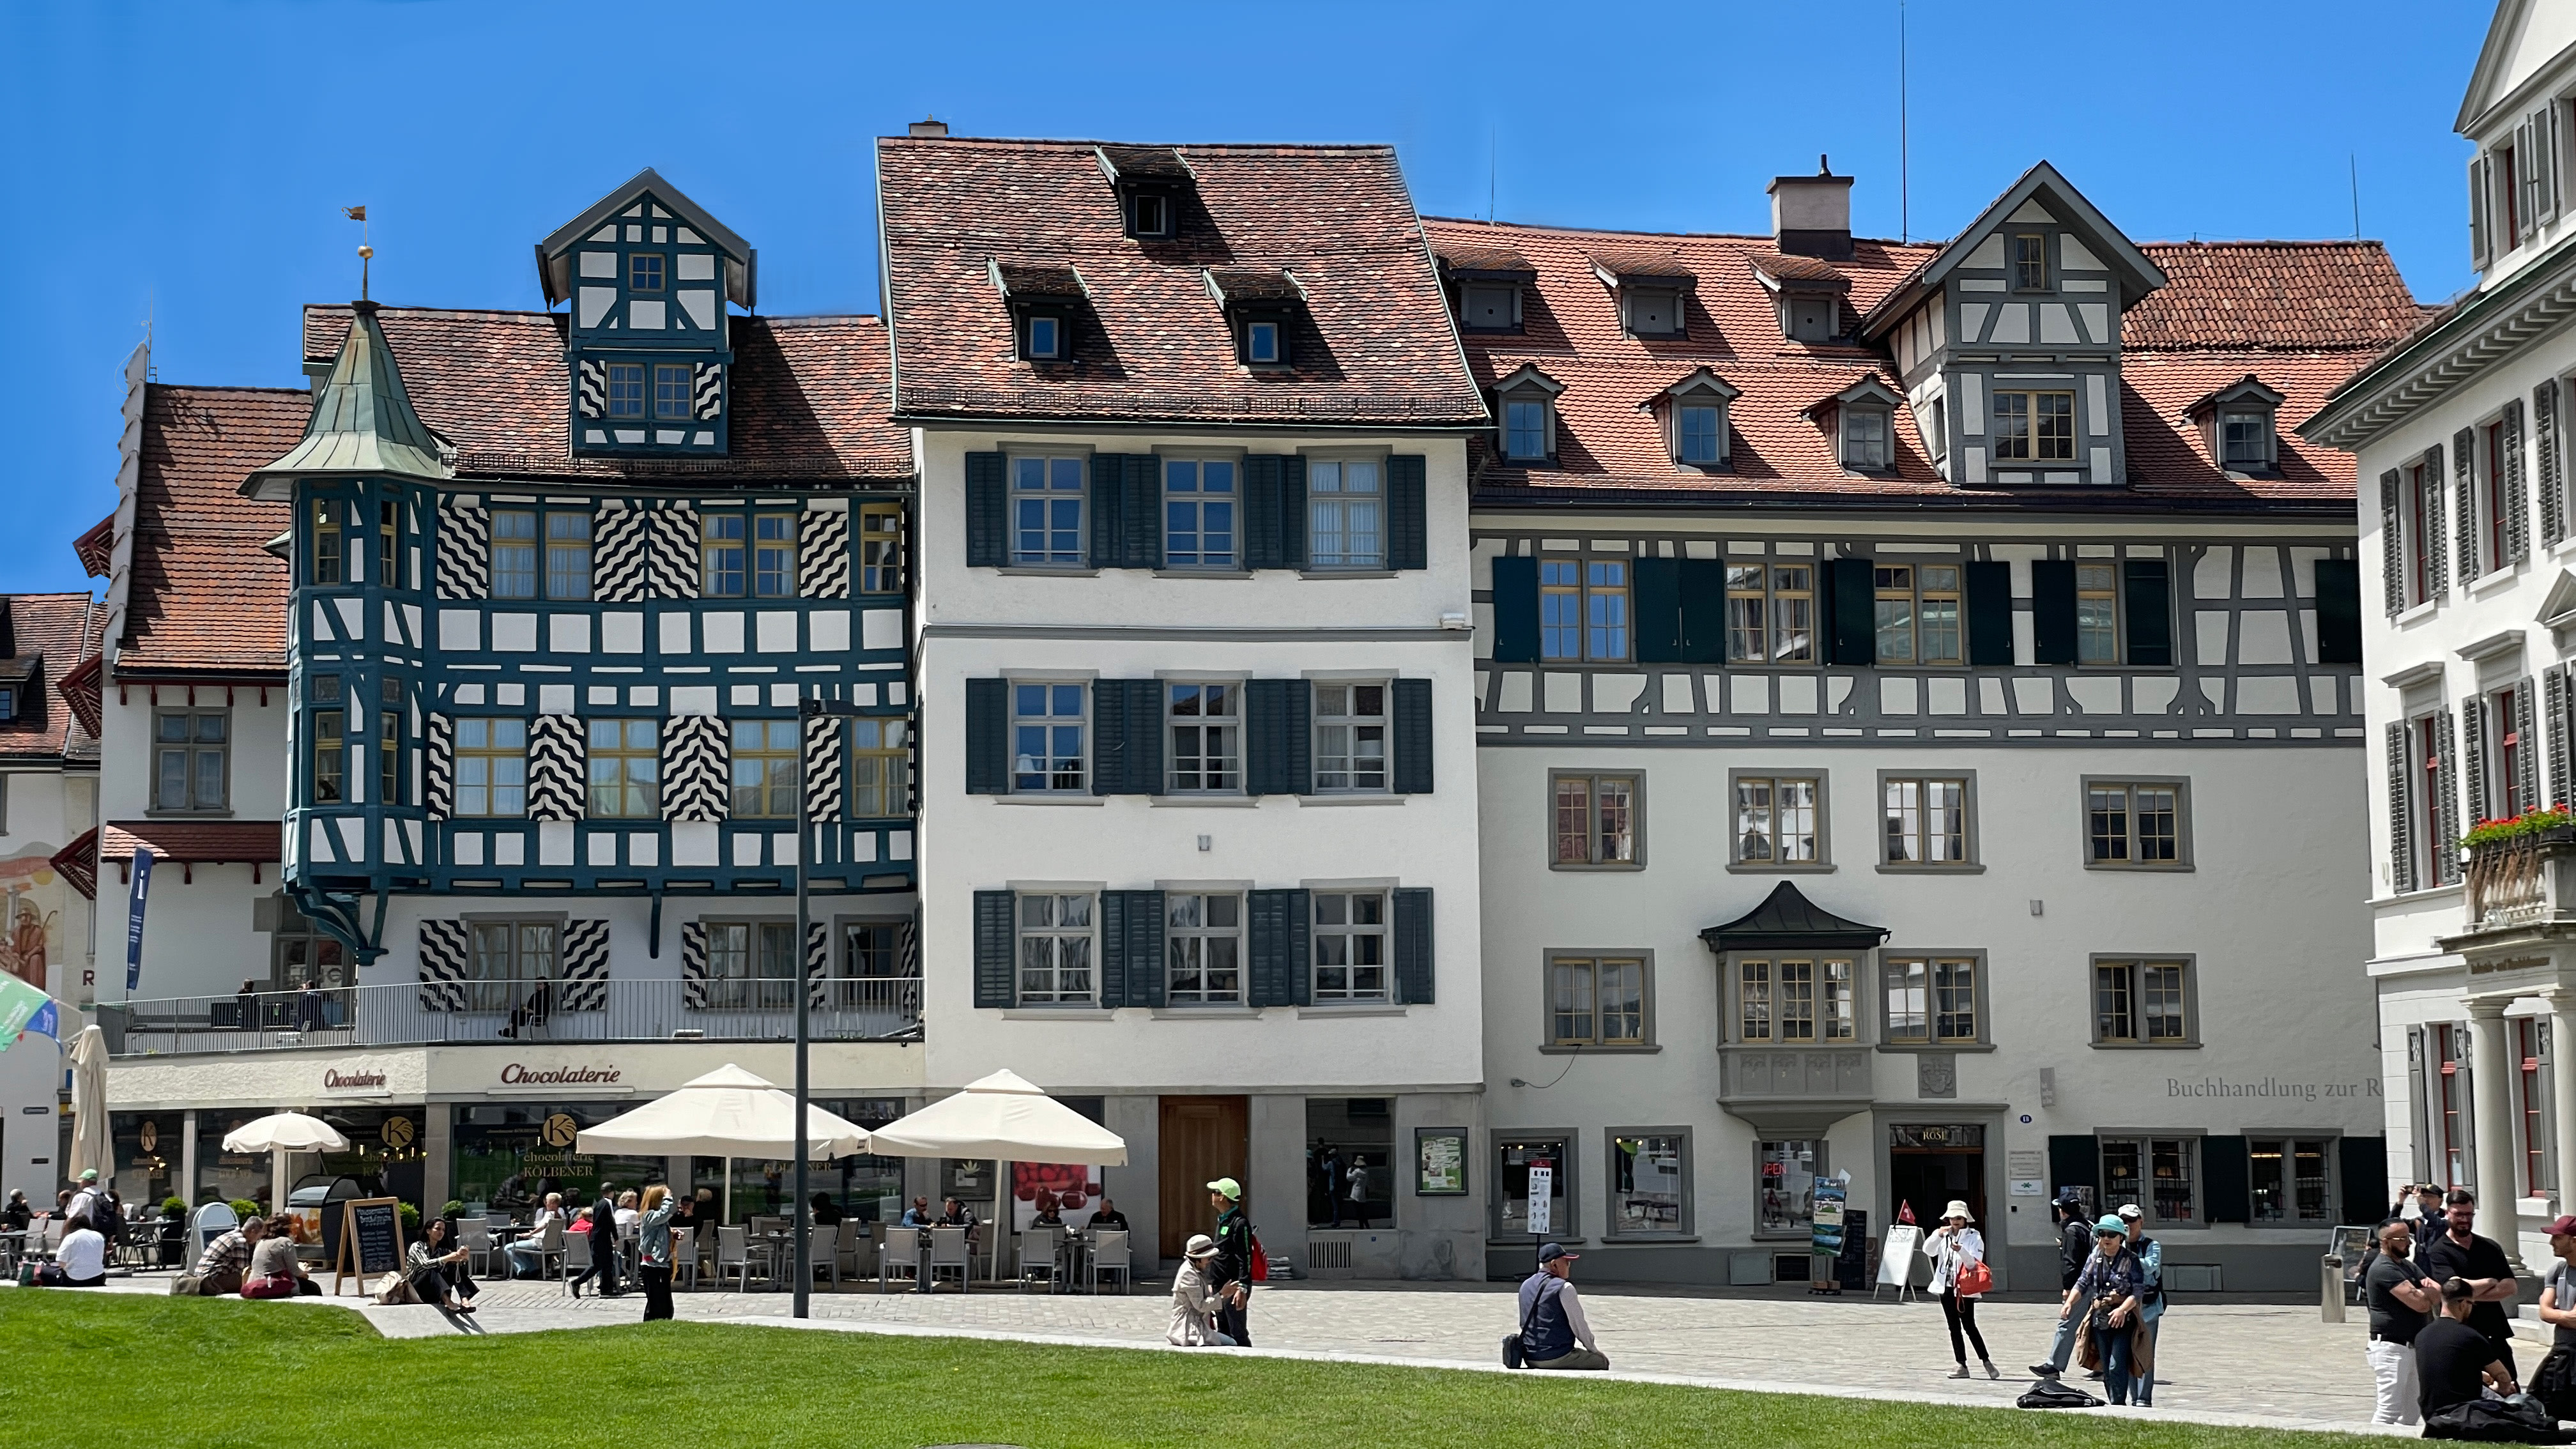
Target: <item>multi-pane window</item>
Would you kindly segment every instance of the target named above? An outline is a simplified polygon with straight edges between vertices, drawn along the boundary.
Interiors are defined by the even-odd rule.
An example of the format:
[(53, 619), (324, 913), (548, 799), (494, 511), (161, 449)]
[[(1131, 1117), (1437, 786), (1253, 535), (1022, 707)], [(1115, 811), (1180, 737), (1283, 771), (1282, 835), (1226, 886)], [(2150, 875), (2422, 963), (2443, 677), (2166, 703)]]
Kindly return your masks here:
[(519, 718), (465, 717), (455, 720), (455, 814), (467, 817), (517, 817), (525, 815), (527, 720)]
[(2181, 864), (2182, 785), (2174, 783), (2139, 783), (2089, 782), (2085, 785), (2088, 859), (2093, 865), (2170, 866)]
[(2188, 964), (2181, 961), (2129, 960), (2096, 960), (2093, 969), (2097, 1044), (2138, 1045), (2188, 1045), (2191, 1040)]
[(641, 364), (612, 362), (606, 367), (607, 415), (613, 419), (642, 419), (646, 412), (646, 368)]
[(1687, 1138), (1681, 1135), (1613, 1135), (1611, 1139), (1611, 1232), (1630, 1235), (1687, 1233), (1687, 1201), (1683, 1186)]
[(2507, 521), (2507, 462), (2512, 445), (2500, 420), (2482, 427), (2483, 456), (2476, 471), (2483, 562), (2487, 571), (2504, 568), (2512, 562)]
[(793, 597), (796, 589), (796, 543), (797, 515), (790, 513), (762, 513), (753, 517), (753, 594), (765, 598)]
[(532, 599), (538, 597), (538, 515), (534, 510), (496, 509), (490, 515), (490, 596), (497, 599)]
[[(840, 979), (834, 983), (834, 1004), (844, 1009), (894, 1006), (916, 1015), (919, 1007), (918, 960), (907, 960), (901, 941), (907, 927), (893, 921), (853, 922), (846, 927)], [(909, 988), (894, 988), (876, 984), (891, 981), (910, 981)]]
[(654, 367), (654, 416), (664, 420), (686, 420), (692, 415), (692, 367), (684, 364), (661, 364)]
[(1314, 958), (1313, 1000), (1320, 1001), (1386, 1000), (1389, 996), (1386, 902), (1384, 893), (1321, 891), (1314, 893), (1312, 935)]
[(2039, 291), (2047, 289), (2047, 239), (2045, 234), (2019, 234), (2012, 237), (2013, 259), (2013, 288), (2018, 291)]
[(662, 254), (636, 253), (629, 256), (629, 288), (635, 291), (659, 292), (664, 289), (665, 259)]
[(1085, 460), (1078, 457), (1015, 456), (1011, 459), (1013, 563), (1024, 566), (1079, 566), (1083, 561)]
[(305, 684), (308, 700), (316, 706), (308, 716), (313, 803), (320, 804), (342, 803), (348, 799), (346, 775), (348, 766), (345, 733), (345, 712), (341, 707), (343, 693), (341, 676), (333, 674), (308, 675)]
[(561, 600), (586, 600), (592, 596), (592, 515), (581, 511), (549, 511), (545, 516), (546, 596)]
[(2327, 1138), (2254, 1138), (2248, 1140), (2252, 1222), (2261, 1223), (2332, 1223), (2330, 1164), (2333, 1141)]
[(1193, 683), (1167, 685), (1168, 717), (1171, 758), (1169, 788), (1174, 792), (1232, 792), (1241, 789), (1240, 685), (1228, 683)]
[(2405, 471), (2402, 522), (2406, 602), (2410, 607), (2431, 599), (2433, 578), (2429, 546), (2431, 529), (2440, 519), (2439, 478), (2420, 463), (2408, 466)]
[(1856, 470), (1884, 470), (1889, 466), (1890, 450), (1891, 416), (1887, 410), (1873, 407), (1846, 407), (1840, 410), (1842, 463), (1846, 468)]
[(1040, 893), (1019, 895), (1019, 1001), (1029, 1004), (1089, 1004), (1094, 998), (1094, 897), (1087, 894)]
[(1676, 410), (1677, 457), (1684, 464), (1706, 465), (1718, 463), (1723, 459), (1723, 409), (1708, 405), (1681, 405)]
[(648, 718), (593, 718), (587, 725), (588, 815), (595, 818), (626, 819), (659, 818), (659, 721)]
[(1214, 1004), (1239, 1002), (1242, 998), (1241, 951), (1241, 898), (1234, 894), (1167, 893), (1166, 897), (1167, 1001), (1173, 1004)]
[(1978, 964), (1974, 957), (1891, 956), (1882, 961), (1881, 971), (1884, 989), (1883, 1038), (1894, 1044), (1936, 1044), (1976, 1042), (1980, 1033)]
[(1515, 461), (1544, 461), (1549, 455), (1549, 404), (1537, 401), (1512, 401), (1505, 404), (1504, 452), (1507, 459)]
[(2099, 1143), (2104, 1176), (2104, 1206), (2138, 1203), (2150, 1223), (2183, 1223), (2197, 1221), (2196, 1171), (2197, 1139), (2185, 1137), (2105, 1138)]
[(2076, 609), (2077, 657), (2079, 664), (2114, 664), (2118, 662), (2118, 570), (2112, 563), (2079, 563), (2076, 568)]
[(2219, 428), (2223, 466), (2231, 469), (2248, 470), (2270, 468), (2272, 461), (2271, 417), (2268, 413), (2257, 411), (2230, 411), (2222, 414)]
[(503, 1011), (521, 1007), (529, 1000), (532, 989), (541, 994), (546, 984), (558, 980), (558, 927), (551, 921), (477, 921), (471, 926), (470, 977), (465, 986), (468, 1010)]
[(403, 741), (402, 686), (399, 680), (386, 678), (381, 681), (381, 705), (377, 738), (378, 782), (378, 802), (389, 805), (402, 803), (401, 745)]
[(860, 718), (850, 721), (853, 734), (850, 759), (854, 819), (873, 819), (900, 816), (910, 812), (910, 753), (906, 721), (899, 719)]
[(1635, 1046), (1645, 1044), (1645, 966), (1641, 957), (1553, 957), (1549, 964), (1548, 1038), (1552, 1046)]
[(1313, 787), (1318, 793), (1377, 792), (1387, 788), (1387, 753), (1386, 686), (1382, 684), (1317, 683), (1313, 688)]
[(2463, 1030), (2449, 1023), (2432, 1026), (2433, 1056), (2436, 1064), (2437, 1174), (2445, 1187), (2468, 1186), (2465, 1162), (2467, 1121), (2462, 1116), (2467, 1085), (2461, 1076), (2467, 1045)]
[(385, 587), (398, 587), (400, 582), (398, 563), (400, 532), (399, 522), (400, 504), (387, 498), (377, 504), (377, 581)]
[(1960, 568), (1955, 565), (1880, 565), (1873, 565), (1875, 658), (1881, 664), (1958, 664), (1963, 662), (1961, 620)]
[(1084, 721), (1086, 687), (1078, 684), (1013, 684), (1013, 790), (1018, 791), (1081, 791), (1085, 786)]
[(1549, 660), (1626, 660), (1629, 655), (1629, 566), (1626, 561), (1549, 558), (1540, 560), (1542, 658)]
[(1727, 649), (1730, 662), (1813, 662), (1815, 658), (1813, 630), (1813, 567), (1806, 564), (1731, 564), (1726, 568)]
[(2511, 1032), (2515, 1073), (2514, 1092), (2524, 1195), (2547, 1196), (2551, 1183), (2547, 1161), (2549, 1130), (2546, 1120), (2546, 1092), (2542, 1079), (2541, 1021), (2534, 1017), (2516, 1017), (2507, 1022)]
[(1165, 460), (1165, 492), (1164, 555), (1169, 567), (1231, 569), (1237, 565), (1237, 465), (1229, 460)]
[(1821, 776), (1766, 777), (1738, 776), (1734, 782), (1736, 859), (1740, 864), (1812, 864), (1821, 862)]
[(1383, 463), (1374, 459), (1314, 459), (1308, 464), (1309, 566), (1318, 569), (1379, 569), (1385, 564)]
[(1741, 960), (1737, 969), (1740, 1039), (1748, 1043), (1850, 1042), (1856, 1038), (1855, 963), (1848, 959), (1783, 958)]
[(702, 595), (710, 598), (741, 597), (746, 593), (746, 518), (742, 513), (728, 512), (707, 512), (701, 516)]
[(1993, 424), (1991, 435), (1997, 461), (2070, 462), (2074, 461), (2073, 394), (2068, 392), (1997, 391), (1993, 396)]
[(730, 766), (732, 791), (731, 814), (734, 818), (790, 819), (796, 812), (799, 725), (795, 719), (776, 720), (735, 720), (731, 726)]
[(340, 516), (341, 506), (337, 500), (321, 499), (313, 503), (311, 582), (318, 585), (338, 584), (345, 581), (344, 535)]
[(864, 594), (899, 594), (905, 587), (902, 552), (902, 510), (898, 504), (870, 504), (859, 508), (860, 589)]
[(172, 811), (226, 809), (230, 719), (224, 711), (174, 711), (159, 712), (155, 718), (155, 770), (154, 809)]
[(1635, 866), (1639, 861), (1639, 819), (1641, 780), (1636, 775), (1599, 775), (1561, 774), (1553, 778), (1554, 830), (1553, 863), (1558, 866)]
[(1889, 777), (1882, 780), (1884, 861), (1889, 864), (1959, 865), (1968, 863), (1967, 780), (1955, 777)]
[(706, 922), (707, 948), (706, 1000), (712, 1009), (792, 1009), (799, 978), (794, 925), (790, 921)]

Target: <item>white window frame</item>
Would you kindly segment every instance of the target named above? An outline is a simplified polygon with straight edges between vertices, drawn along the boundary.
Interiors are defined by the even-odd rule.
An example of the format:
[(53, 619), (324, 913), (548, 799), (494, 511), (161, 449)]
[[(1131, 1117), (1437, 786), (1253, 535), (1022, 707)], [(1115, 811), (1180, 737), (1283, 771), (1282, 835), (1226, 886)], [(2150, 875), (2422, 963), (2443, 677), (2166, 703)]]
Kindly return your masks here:
[[(1088, 754), (1094, 739), (1091, 722), (1094, 705), (1091, 681), (1055, 678), (1014, 676), (1009, 678), (1009, 719), (1010, 794), (1076, 796), (1090, 794), (1093, 777)], [(1080, 733), (1081, 748), (1077, 756), (1080, 778), (1071, 783), (1058, 783), (1052, 732), (1063, 727), (1068, 717)], [(1051, 711), (1057, 689), (1077, 690), (1078, 712), (1071, 717), (1055, 714), (1023, 715), (1021, 690), (1033, 687), (1049, 691), (1047, 700)], [(1047, 769), (1033, 772), (1020, 768), (1027, 758), (1019, 748), (1023, 728), (1042, 728), (1049, 731)], [(1022, 782), (1030, 773), (1041, 775), (1048, 783), (1031, 785)]]
[[(1018, 890), (1014, 892), (1013, 963), (1015, 999), (1023, 1005), (1039, 1007), (1085, 1007), (1097, 1004), (1100, 984), (1099, 894), (1090, 890)], [(1031, 968), (1028, 944), (1036, 939), (1060, 943), (1048, 949), (1049, 965)], [(1058, 919), (1067, 901), (1083, 901), (1086, 919), (1079, 925), (1066, 925)], [(1048, 900), (1049, 921), (1031, 924), (1030, 902)], [(1053, 985), (1033, 992), (1029, 984), (1032, 969), (1046, 973)], [(1080, 943), (1082, 962), (1077, 966), (1065, 964), (1066, 945)], [(1066, 982), (1075, 971), (1087, 978), (1081, 990), (1068, 990)]]
[[(1026, 357), (1033, 361), (1047, 361), (1058, 360), (1062, 357), (1065, 328), (1064, 319), (1052, 313), (1044, 312), (1030, 312), (1023, 320), (1023, 330), (1026, 341)], [(1039, 331), (1041, 324), (1048, 330), (1042, 346)]]
[[(1311, 1000), (1320, 1005), (1351, 1004), (1385, 1004), (1394, 1001), (1394, 962), (1392, 922), (1393, 890), (1382, 887), (1310, 888)], [(1351, 914), (1350, 905), (1368, 897), (1377, 900), (1378, 921), (1371, 923), (1327, 923), (1327, 900), (1345, 901), (1344, 916)], [(1327, 964), (1327, 935), (1343, 940), (1351, 947), (1340, 964)], [(1378, 942), (1375, 964), (1359, 963), (1358, 943), (1373, 938)], [(1351, 974), (1343, 987), (1327, 989), (1325, 972), (1344, 969)], [(1378, 986), (1371, 991), (1360, 988), (1360, 972), (1375, 970)]]
[[(1387, 569), (1391, 517), (1388, 455), (1371, 452), (1322, 452), (1307, 455), (1306, 509), (1309, 544), (1307, 570), (1315, 572), (1381, 572)], [(1362, 491), (1350, 487), (1354, 466), (1367, 468), (1373, 474), (1373, 485)], [(1373, 509), (1375, 529), (1366, 531), (1355, 526), (1357, 516)], [(1375, 548), (1363, 551), (1352, 546), (1354, 539), (1373, 537)], [(1322, 544), (1330, 537), (1344, 541), (1328, 555)], [(1334, 528), (1324, 527), (1328, 515), (1336, 519)], [(1328, 489), (1323, 486), (1328, 475), (1334, 485)]]
[[(1012, 567), (1034, 569), (1078, 569), (1088, 566), (1089, 527), (1093, 502), (1089, 495), (1091, 478), (1090, 457), (1084, 452), (1031, 449), (1006, 453), (1008, 471), (1005, 488), (1009, 515), (1006, 521), (1009, 559)], [(1044, 502), (1047, 520), (1037, 532), (1050, 539), (1062, 531), (1054, 521), (1057, 504), (1067, 501), (1075, 503), (1071, 557), (1063, 557), (1051, 543), (1034, 551), (1023, 548), (1022, 503)], [(1054, 486), (1060, 466), (1069, 464), (1080, 476), (1079, 487), (1067, 491)], [(1022, 482), (1026, 463), (1039, 463), (1045, 488), (1023, 489)]]
[[(1165, 999), (1170, 1007), (1241, 1006), (1246, 999), (1246, 979), (1249, 973), (1246, 899), (1240, 889), (1167, 885), (1163, 888), (1165, 917)], [(1221, 942), (1232, 944), (1232, 989), (1220, 992), (1207, 985), (1208, 960)], [(1189, 969), (1202, 983), (1196, 992), (1184, 994), (1180, 984), (1184, 977), (1183, 957), (1189, 954), (1186, 943), (1197, 943), (1199, 961)], [(1234, 921), (1231, 926), (1207, 925), (1208, 904), (1221, 901), (1232, 904)], [(1185, 926), (1177, 923), (1177, 903), (1186, 900), (1201, 901), (1199, 924)]]
[[(1314, 793), (1321, 795), (1384, 795), (1392, 789), (1391, 680), (1318, 679), (1311, 682), (1314, 701), (1310, 719), (1312, 733), (1311, 766)], [(1326, 691), (1342, 691), (1355, 712), (1361, 690), (1377, 691), (1377, 713), (1326, 714)], [(1360, 768), (1367, 759), (1358, 736), (1369, 729), (1377, 732), (1374, 771)], [(1338, 731), (1347, 741), (1337, 750), (1327, 745)], [(1346, 768), (1336, 771), (1327, 762), (1337, 760), (1346, 761)], [(1341, 783), (1327, 783), (1335, 773), (1344, 777)]]
[[(1167, 677), (1159, 680), (1165, 760), (1164, 794), (1179, 796), (1239, 796), (1245, 792), (1245, 685), (1239, 678), (1203, 679)], [(1223, 691), (1219, 698), (1231, 713), (1220, 715), (1182, 714), (1179, 697), (1186, 691), (1191, 697), (1205, 702), (1209, 691)], [(1195, 782), (1184, 784), (1181, 742), (1184, 730), (1200, 731), (1200, 748), (1192, 754), (1202, 762)], [(1214, 733), (1226, 753), (1211, 755), (1204, 736)]]

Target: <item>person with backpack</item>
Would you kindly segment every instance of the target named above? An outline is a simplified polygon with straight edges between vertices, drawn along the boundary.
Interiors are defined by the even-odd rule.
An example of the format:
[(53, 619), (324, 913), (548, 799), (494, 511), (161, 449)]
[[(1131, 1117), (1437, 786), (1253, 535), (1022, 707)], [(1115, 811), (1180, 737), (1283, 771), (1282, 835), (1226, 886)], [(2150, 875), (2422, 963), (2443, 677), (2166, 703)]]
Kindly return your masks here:
[(1943, 1307), (1957, 1368), (1948, 1377), (1962, 1380), (1970, 1377), (1965, 1349), (1971, 1342), (1990, 1381), (2001, 1377), (1991, 1359), (1974, 1317), (1977, 1299), (1992, 1286), (1991, 1270), (1985, 1265), (1985, 1246), (1965, 1200), (1950, 1200), (1944, 1211), (1942, 1225), (1927, 1237), (1921, 1251), (1934, 1262), (1931, 1289)]
[(2546, 1230), (2549, 1247), (2556, 1258), (2546, 1275), (2538, 1307), (2539, 1318), (2553, 1330), (2553, 1346), (2531, 1378), (2530, 1389), (2557, 1418), (2576, 1417), (2576, 1215), (2563, 1215), (2549, 1224)]
[[(2053, 1205), (2059, 1220), (2061, 1264), (2061, 1292), (2070, 1293), (2092, 1255), (2094, 1239), (2079, 1188), (2062, 1186)], [(2048, 1359), (2030, 1365), (2030, 1371), (2042, 1380), (2060, 1377), (2073, 1354), (2079, 1319), (2072, 1311), (2072, 1298), (2057, 1324)]]
[(1580, 1257), (1554, 1242), (1539, 1248), (1536, 1271), (1522, 1283), (1518, 1294), (1522, 1320), (1521, 1353), (1523, 1366), (1534, 1370), (1607, 1371), (1611, 1362), (1600, 1352), (1570, 1278), (1571, 1266)]
[(1214, 1276), (1218, 1294), (1217, 1329), (1236, 1346), (1253, 1346), (1248, 1324), (1248, 1302), (1251, 1289), (1254, 1246), (1250, 1224), (1242, 1205), (1242, 1187), (1236, 1179), (1225, 1177), (1207, 1182), (1211, 1205), (1218, 1213), (1214, 1241), (1217, 1248)]
[(2149, 1352), (2134, 1372), (2131, 1402), (2138, 1407), (2151, 1407), (2154, 1378), (2154, 1352), (2165, 1302), (2161, 1282), (2161, 1245), (2143, 1231), (2143, 1212), (2139, 1204), (2131, 1203), (2118, 1207), (2117, 1216), (2126, 1225), (2129, 1249), (2138, 1256), (2141, 1271), (2140, 1316)]

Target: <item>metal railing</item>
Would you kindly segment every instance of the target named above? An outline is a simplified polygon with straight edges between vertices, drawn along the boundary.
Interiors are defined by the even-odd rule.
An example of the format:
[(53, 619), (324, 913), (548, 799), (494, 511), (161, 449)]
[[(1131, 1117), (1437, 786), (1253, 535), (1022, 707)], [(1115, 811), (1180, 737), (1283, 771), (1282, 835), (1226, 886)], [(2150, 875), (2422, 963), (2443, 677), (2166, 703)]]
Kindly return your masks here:
[[(270, 992), (133, 1001), (100, 1009), (112, 1053), (118, 1057), (312, 1048), (515, 1042), (777, 1041), (793, 1039), (797, 982), (790, 980), (613, 980), (603, 982), (509, 983), (404, 982), (339, 988), (312, 993)], [(921, 1029), (921, 981), (917, 978), (863, 977), (825, 980), (808, 1011), (812, 1040), (848, 1041), (917, 1039)]]

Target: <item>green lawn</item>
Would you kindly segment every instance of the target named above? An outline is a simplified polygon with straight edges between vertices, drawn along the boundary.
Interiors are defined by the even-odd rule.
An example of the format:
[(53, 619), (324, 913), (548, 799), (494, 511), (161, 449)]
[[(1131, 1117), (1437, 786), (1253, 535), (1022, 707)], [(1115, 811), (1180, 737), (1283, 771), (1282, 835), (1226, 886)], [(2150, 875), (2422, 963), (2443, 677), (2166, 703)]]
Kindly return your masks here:
[(539, 1334), (385, 1342), (358, 1315), (313, 1306), (8, 1290), (0, 1303), (0, 1445), (160, 1448), (171, 1445), (335, 1449), (340, 1446), (579, 1445), (589, 1449), (717, 1449), (721, 1446), (912, 1446), (995, 1441), (1040, 1449), (1159, 1445), (1231, 1449), (1377, 1449), (1382, 1446), (1797, 1444), (1856, 1449), (1893, 1445), (2283, 1446), (2329, 1449), (2352, 1438), (1983, 1410), (1724, 1392), (1585, 1379), (1325, 1364), (686, 1323), (634, 1324)]

